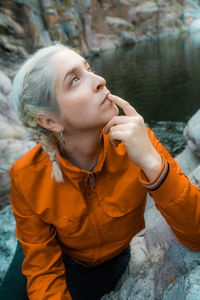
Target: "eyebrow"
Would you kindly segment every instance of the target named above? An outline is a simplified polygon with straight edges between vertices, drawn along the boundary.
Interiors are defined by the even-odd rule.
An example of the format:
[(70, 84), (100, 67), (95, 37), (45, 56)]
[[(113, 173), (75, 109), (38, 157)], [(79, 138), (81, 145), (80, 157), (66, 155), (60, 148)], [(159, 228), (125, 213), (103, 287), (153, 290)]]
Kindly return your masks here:
[[(64, 84), (64, 83), (67, 77), (72, 74), (76, 72), (79, 68), (79, 66), (75, 66), (77, 67), (74, 67), (65, 74), (63, 81), (63, 86)], [(82, 61), (84, 64), (84, 65), (88, 64), (87, 60), (83, 59)]]

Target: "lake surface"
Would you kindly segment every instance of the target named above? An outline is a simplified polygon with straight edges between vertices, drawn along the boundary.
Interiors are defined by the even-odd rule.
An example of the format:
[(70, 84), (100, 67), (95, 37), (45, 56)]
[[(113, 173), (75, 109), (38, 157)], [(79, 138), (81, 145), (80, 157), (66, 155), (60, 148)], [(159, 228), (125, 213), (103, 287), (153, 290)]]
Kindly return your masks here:
[(129, 101), (144, 118), (146, 123), (154, 130), (156, 135), (173, 155), (177, 154), (185, 147), (185, 143), (182, 133), (185, 126), (190, 117), (199, 109), (200, 103), (200, 32), (180, 39), (168, 38), (150, 42), (142, 43), (136, 46), (129, 48), (119, 48), (102, 52), (99, 56), (88, 59), (95, 71), (106, 79), (108, 89), (113, 93)]

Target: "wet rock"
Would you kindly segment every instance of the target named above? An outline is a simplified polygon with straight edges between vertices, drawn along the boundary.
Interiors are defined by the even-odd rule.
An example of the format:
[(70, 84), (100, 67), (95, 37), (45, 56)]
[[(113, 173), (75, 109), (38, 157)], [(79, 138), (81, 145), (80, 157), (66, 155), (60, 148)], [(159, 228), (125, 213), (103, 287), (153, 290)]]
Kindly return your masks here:
[(136, 44), (137, 40), (135, 34), (131, 32), (122, 32), (121, 35), (121, 44), (126, 46), (127, 45), (132, 45)]

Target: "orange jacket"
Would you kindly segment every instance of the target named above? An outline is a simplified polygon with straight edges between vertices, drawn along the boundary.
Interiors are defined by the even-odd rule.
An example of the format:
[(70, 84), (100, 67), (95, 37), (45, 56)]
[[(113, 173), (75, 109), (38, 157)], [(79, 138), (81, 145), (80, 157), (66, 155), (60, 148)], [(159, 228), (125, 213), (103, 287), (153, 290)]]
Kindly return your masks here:
[(51, 177), (52, 165), (47, 154), (42, 149), (41, 145), (36, 146), (14, 163), (10, 171), (12, 181), (11, 196), (11, 202), (16, 221), (16, 234), (22, 246), (25, 257), (22, 267), (22, 272), (26, 275), (28, 295), (31, 300), (70, 300), (71, 296), (67, 288), (65, 276), (66, 271), (62, 258), (63, 251), (75, 259), (87, 265), (97, 265), (113, 257), (125, 249), (135, 235), (145, 227), (143, 215), (146, 201), (146, 193), (150, 192), (155, 201), (157, 207), (163, 215), (180, 242), (194, 250), (200, 250), (200, 192), (198, 188), (190, 183), (179, 167), (162, 145), (154, 136), (153, 132), (149, 130), (151, 142), (163, 158), (163, 168), (153, 182), (148, 182), (143, 172), (131, 162), (122, 143), (115, 148), (110, 144), (108, 135), (104, 135), (104, 146), (99, 155), (97, 164), (91, 173), (74, 166), (66, 160), (58, 153), (58, 159), (65, 179), (64, 183), (57, 183)]

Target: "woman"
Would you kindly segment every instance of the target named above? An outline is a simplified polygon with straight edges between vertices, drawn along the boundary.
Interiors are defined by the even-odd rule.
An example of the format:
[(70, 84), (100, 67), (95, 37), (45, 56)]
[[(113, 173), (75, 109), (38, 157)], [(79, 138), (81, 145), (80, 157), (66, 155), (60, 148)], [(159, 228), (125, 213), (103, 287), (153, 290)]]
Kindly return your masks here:
[[(100, 299), (104, 294), (110, 292), (127, 266), (130, 257), (129, 244), (133, 236), (145, 227), (143, 215), (146, 201), (146, 193), (150, 192), (155, 201), (157, 207), (163, 215), (180, 242), (194, 250), (200, 250), (200, 192), (197, 187), (191, 184), (176, 163), (150, 130), (145, 125), (143, 119), (128, 102), (111, 94), (107, 88), (105, 79), (95, 74), (91, 69), (87, 61), (73, 50), (60, 44), (38, 50), (31, 58), (29, 58), (18, 72), (15, 78), (13, 87), (14, 101), (19, 113), (19, 117), (23, 124), (31, 130), (32, 136), (39, 144), (14, 163), (10, 171), (12, 181), (11, 202), (16, 221), (16, 234), (20, 243), (17, 249), (18, 256), (22, 246), (24, 257), (22, 266), (23, 282), (27, 279), (27, 291), (29, 299), (90, 300)], [(118, 106), (124, 110), (125, 116), (118, 116)], [(26, 287), (20, 289), (21, 295), (16, 299), (23, 299)]]

